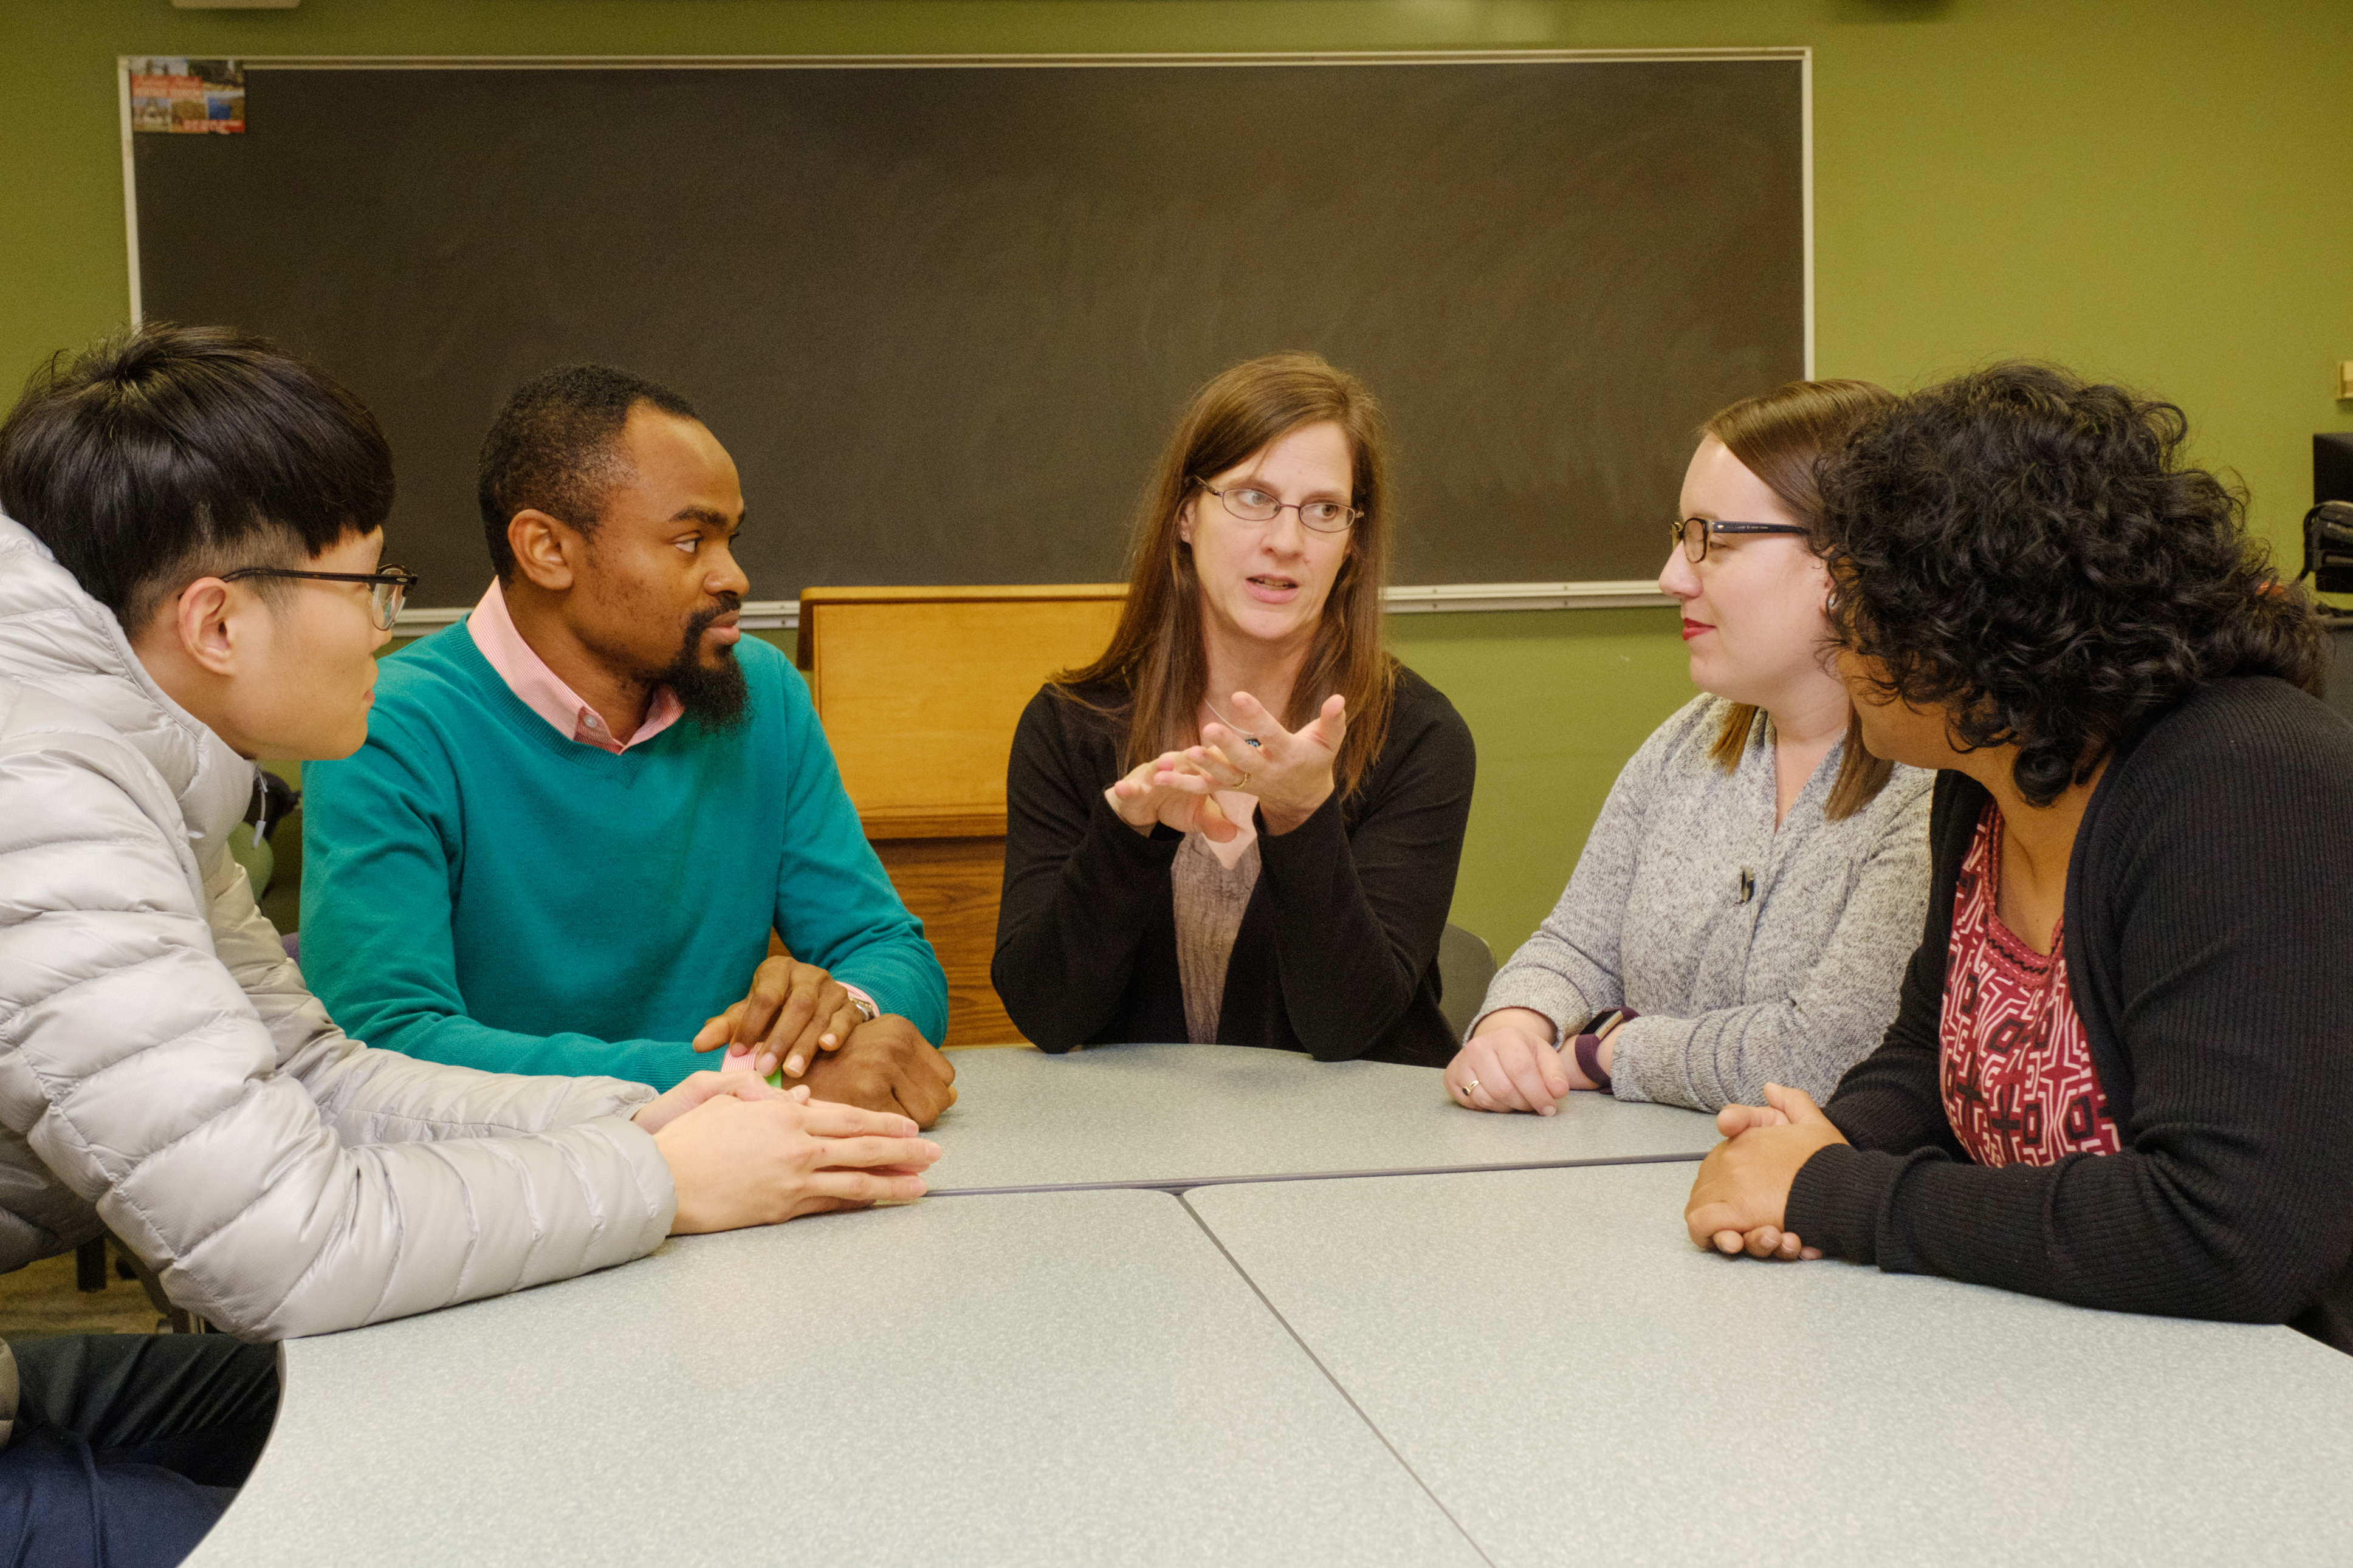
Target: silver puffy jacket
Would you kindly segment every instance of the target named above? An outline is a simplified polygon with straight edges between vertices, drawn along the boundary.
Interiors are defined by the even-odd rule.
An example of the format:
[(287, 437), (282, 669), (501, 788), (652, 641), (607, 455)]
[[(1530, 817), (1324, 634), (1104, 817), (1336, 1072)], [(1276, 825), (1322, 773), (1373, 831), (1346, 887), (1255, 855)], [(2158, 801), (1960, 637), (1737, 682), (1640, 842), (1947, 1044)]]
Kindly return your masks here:
[(367, 1048), (342, 1035), (306, 988), (225, 844), (250, 798), (254, 767), (168, 698), (139, 665), (118, 623), (18, 524), (0, 515), (0, 1272), (75, 1246), (106, 1226), (156, 1268), (172, 1300), (239, 1336), (260, 1341), (339, 1330), (554, 1280), (641, 1257), (667, 1235), (676, 1193), (653, 1140), (627, 1119), (653, 1091), (619, 1081), (491, 1075)]

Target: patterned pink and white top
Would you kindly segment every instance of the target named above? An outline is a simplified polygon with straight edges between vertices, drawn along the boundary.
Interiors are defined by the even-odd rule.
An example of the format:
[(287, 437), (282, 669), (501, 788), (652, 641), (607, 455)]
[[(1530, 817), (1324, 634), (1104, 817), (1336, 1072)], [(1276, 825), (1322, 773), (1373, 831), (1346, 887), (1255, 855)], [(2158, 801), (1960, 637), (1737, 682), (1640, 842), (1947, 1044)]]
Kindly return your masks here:
[(1981, 1165), (2048, 1164), (2072, 1153), (2116, 1153), (2122, 1142), (2094, 1070), (2086, 1033), (2072, 1002), (2064, 954), (2063, 920), (2054, 928), (2050, 955), (2039, 954), (2003, 923), (1996, 913), (2003, 823), (1996, 805), (1987, 804), (1960, 873), (1956, 891), (1940, 1024), (1940, 1091), (1947, 1119), (1963, 1148)]

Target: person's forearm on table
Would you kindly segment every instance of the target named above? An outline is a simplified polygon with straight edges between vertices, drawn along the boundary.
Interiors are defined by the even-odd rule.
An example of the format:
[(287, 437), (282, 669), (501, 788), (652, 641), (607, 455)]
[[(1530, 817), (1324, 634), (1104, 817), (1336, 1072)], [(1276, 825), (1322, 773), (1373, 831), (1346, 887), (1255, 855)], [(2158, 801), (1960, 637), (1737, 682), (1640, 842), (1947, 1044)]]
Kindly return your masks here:
[(674, 1087), (690, 1073), (714, 1064), (701, 1059), (687, 1042), (648, 1039), (607, 1041), (576, 1032), (535, 1036), (491, 1028), (460, 1014), (388, 1014), (377, 1017), (375, 1037), (365, 1042), (422, 1059), (488, 1071), (532, 1076), (608, 1077), (648, 1085), (661, 1091)]

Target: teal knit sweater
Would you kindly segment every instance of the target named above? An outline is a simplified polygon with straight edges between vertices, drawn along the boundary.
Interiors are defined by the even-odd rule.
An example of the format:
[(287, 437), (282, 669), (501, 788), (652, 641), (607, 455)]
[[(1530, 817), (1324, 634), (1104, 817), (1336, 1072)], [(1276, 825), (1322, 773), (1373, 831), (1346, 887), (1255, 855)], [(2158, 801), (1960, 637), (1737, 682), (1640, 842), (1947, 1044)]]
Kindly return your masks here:
[(775, 647), (748, 637), (735, 646), (752, 693), (744, 726), (716, 734), (691, 717), (619, 755), (569, 740), (514, 696), (458, 624), (382, 661), (368, 742), (356, 756), (304, 769), (301, 968), (311, 988), (350, 1036), (422, 1058), (517, 1074), (609, 1075), (665, 1089), (720, 1059), (686, 1044), (707, 1019), (743, 997), (774, 927), (794, 954), (871, 992), (884, 1011), (904, 1015), (934, 1042), (944, 1034), (947, 989), (938, 961), (866, 842), (801, 679)]

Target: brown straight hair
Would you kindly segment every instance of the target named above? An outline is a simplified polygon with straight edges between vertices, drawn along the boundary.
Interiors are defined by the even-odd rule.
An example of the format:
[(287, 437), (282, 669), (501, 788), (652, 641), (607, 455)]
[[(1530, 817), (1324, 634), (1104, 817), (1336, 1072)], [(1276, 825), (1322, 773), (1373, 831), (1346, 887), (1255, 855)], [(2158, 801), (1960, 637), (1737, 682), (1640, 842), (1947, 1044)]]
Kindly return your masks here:
[[(1327, 422), (1340, 426), (1352, 453), (1352, 507), (1361, 510), (1282, 722), (1293, 731), (1310, 721), (1335, 691), (1345, 699), (1346, 731), (1335, 769), (1342, 797), (1353, 794), (1386, 740), (1394, 693), (1396, 663), (1383, 649), (1383, 601), (1393, 526), (1388, 472), (1388, 431), (1377, 403), (1360, 381), (1310, 353), (1286, 353), (1248, 361), (1215, 376), (1194, 395), (1162, 453), (1139, 505), (1131, 539), (1128, 594), (1110, 645), (1094, 663), (1053, 677), (1063, 695), (1125, 724), (1123, 771), (1195, 742), (1208, 675), (1199, 584), (1189, 546), (1179, 535), (1179, 513), (1205, 482), (1241, 464), (1295, 429)], [(1077, 696), (1075, 687), (1109, 683), (1124, 689), (1125, 700), (1104, 707)]]
[[(1731, 405), (1704, 422), (1701, 434), (1715, 438), (1774, 493), (1792, 520), (1812, 529), (1819, 523), (1822, 502), (1816, 475), (1820, 459), (1839, 450), (1870, 416), (1895, 401), (1894, 395), (1874, 384), (1858, 380), (1798, 381)], [(1841, 820), (1860, 811), (1876, 796), (1892, 774), (1892, 763), (1872, 755), (1863, 745), (1859, 719), (1851, 708), (1841, 765), (1823, 810), (1826, 820)], [(1749, 704), (1733, 704), (1725, 712), (1709, 755), (1727, 772), (1736, 769), (1760, 710)]]

